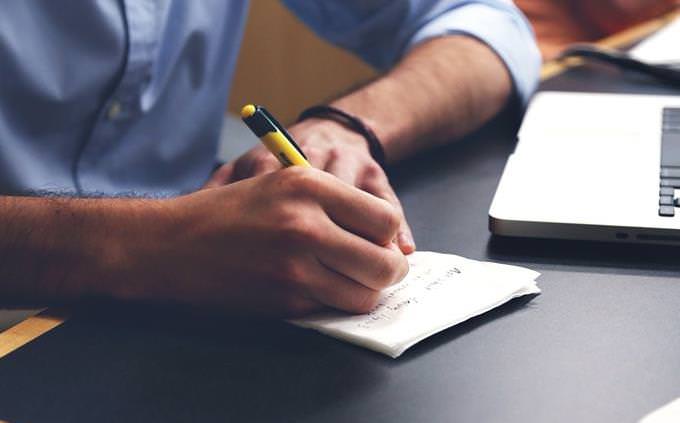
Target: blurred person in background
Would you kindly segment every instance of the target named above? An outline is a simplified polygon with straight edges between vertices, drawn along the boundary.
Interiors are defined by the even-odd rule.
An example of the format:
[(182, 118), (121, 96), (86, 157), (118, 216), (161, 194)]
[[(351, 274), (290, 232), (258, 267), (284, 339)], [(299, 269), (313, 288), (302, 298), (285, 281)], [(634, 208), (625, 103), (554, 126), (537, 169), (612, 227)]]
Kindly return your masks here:
[(675, 0), (521, 0), (515, 0), (516, 5), (526, 14), (534, 28), (544, 60), (548, 60), (554, 57), (570, 44), (582, 42), (593, 42), (640, 23), (677, 9), (680, 5), (680, 1)]

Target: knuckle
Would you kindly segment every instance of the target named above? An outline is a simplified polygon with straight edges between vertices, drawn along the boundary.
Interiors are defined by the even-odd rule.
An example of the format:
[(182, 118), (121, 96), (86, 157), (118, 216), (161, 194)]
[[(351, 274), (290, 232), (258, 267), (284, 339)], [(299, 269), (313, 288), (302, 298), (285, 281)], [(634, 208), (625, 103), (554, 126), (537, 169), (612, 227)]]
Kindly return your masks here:
[(381, 221), (384, 222), (387, 233), (388, 231), (388, 236), (393, 236), (398, 230), (401, 225), (402, 221), (402, 217), (398, 209), (384, 200), (384, 206), (382, 212), (382, 216), (380, 216)]
[(380, 292), (367, 289), (363, 289), (361, 292), (356, 294), (353, 299), (352, 304), (349, 305), (350, 311), (363, 314), (368, 313), (374, 309), (378, 304), (380, 297)]
[(254, 150), (248, 152), (240, 158), (241, 161), (247, 164), (251, 164), (252, 163), (256, 160), (259, 155), (258, 151)]
[(323, 156), (322, 150), (318, 147), (314, 146), (305, 146), (304, 149), (306, 155), (312, 163), (313, 162), (318, 162)]
[(305, 218), (298, 208), (288, 207), (281, 212), (280, 217), (282, 235), (284, 243), (300, 247), (307, 247), (319, 245), (323, 243), (323, 231), (317, 219), (311, 217)]
[(305, 274), (304, 264), (299, 260), (294, 258), (290, 258), (282, 261), (279, 265), (278, 271), (281, 278), (286, 284), (294, 285), (299, 285), (303, 282)]
[(273, 170), (274, 166), (273, 157), (270, 157), (259, 155), (252, 159), (251, 168), (253, 173), (256, 174), (262, 173)]
[(372, 160), (364, 167), (364, 178), (371, 180), (382, 180), (385, 176), (383, 169), (374, 161)]
[(247, 155), (246, 156), (242, 156), (235, 161), (234, 165), (234, 169), (237, 174), (240, 175), (244, 176), (250, 166), (250, 160)]
[[(362, 174), (362, 184), (366, 190), (379, 196), (387, 199), (392, 197), (392, 189), (389, 181), (387, 177), (379, 166), (375, 165), (377, 170), (364, 170)], [(374, 165), (369, 165), (367, 169), (373, 169)]]
[(394, 282), (400, 281), (404, 279), (408, 273), (410, 268), (408, 261), (406, 257), (402, 255), (400, 258), (400, 264), (398, 269), (397, 276)]
[(338, 160), (340, 159), (342, 155), (338, 148), (334, 146), (335, 147), (330, 147), (328, 150), (328, 158), (329, 162), (333, 162)]
[(265, 175), (264, 178), (267, 178), (272, 185), (267, 191), (268, 196), (263, 200), (270, 209), (271, 217), (271, 222), (281, 227), (285, 227), (289, 225), (293, 226), (298, 224), (297, 220), (304, 211), (304, 207), (306, 203), (295, 201), (295, 199), (287, 198), (287, 193), (281, 191), (278, 186), (280, 181), (276, 177), (269, 175)]
[[(403, 271), (403, 264), (400, 262), (398, 263), (387, 254), (383, 258), (379, 260), (375, 277), (374, 282), (381, 290), (389, 286), (398, 280), (402, 275)], [(390, 254), (394, 254), (391, 251)]]
[(288, 195), (308, 197), (316, 195), (320, 188), (321, 182), (320, 172), (307, 168), (296, 166), (291, 166), (291, 167), (281, 170), (279, 179), (282, 190)]

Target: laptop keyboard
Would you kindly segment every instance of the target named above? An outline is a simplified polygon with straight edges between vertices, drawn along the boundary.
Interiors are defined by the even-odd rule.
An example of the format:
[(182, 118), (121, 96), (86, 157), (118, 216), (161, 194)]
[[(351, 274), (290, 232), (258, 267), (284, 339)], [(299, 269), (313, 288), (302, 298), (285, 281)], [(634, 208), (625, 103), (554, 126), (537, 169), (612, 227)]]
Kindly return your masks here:
[(661, 155), (660, 182), (659, 201), (659, 216), (674, 217), (676, 206), (680, 206), (680, 199), (676, 198), (674, 193), (676, 188), (680, 190), (680, 108), (663, 108)]

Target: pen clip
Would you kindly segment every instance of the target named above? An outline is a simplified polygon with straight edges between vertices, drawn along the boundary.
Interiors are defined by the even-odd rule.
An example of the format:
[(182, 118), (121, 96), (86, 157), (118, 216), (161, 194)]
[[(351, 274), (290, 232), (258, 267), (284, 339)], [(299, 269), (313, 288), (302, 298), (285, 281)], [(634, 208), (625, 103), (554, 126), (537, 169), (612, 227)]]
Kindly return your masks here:
[(286, 130), (265, 108), (261, 106), (257, 106), (257, 110), (263, 113), (266, 119), (269, 120), (273, 127), (282, 133), (289, 141), (305, 160), (308, 160), (308, 158), (297, 144), (294, 139)]

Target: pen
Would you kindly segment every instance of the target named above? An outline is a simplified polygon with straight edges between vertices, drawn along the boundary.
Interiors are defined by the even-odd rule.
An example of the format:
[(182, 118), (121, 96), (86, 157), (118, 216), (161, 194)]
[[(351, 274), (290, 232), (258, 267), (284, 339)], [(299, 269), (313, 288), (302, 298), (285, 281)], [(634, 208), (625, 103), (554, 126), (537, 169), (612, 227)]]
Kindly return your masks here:
[(242, 108), (241, 113), (242, 120), (261, 141), (266, 147), (280, 162), (284, 167), (297, 166), (312, 167), (303, 152), (279, 122), (263, 107), (258, 105), (248, 104)]

